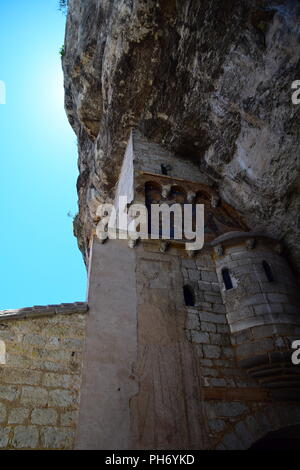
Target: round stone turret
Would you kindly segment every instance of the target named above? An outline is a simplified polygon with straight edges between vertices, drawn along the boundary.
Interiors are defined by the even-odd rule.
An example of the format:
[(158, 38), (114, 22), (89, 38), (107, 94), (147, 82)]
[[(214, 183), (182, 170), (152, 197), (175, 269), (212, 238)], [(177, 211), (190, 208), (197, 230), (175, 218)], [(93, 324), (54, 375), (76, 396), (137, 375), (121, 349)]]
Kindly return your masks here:
[(214, 249), (218, 277), (222, 287), (222, 295), (226, 308), (228, 323), (230, 327), (232, 343), (236, 352), (236, 358), (240, 366), (245, 369), (264, 386), (272, 389), (274, 398), (283, 399), (299, 399), (300, 379), (298, 368), (292, 363), (292, 344), (294, 340), (300, 339), (300, 330), (299, 287), (289, 266), (283, 254), (280, 243), (270, 238), (251, 233), (231, 232), (219, 237), (211, 244)]

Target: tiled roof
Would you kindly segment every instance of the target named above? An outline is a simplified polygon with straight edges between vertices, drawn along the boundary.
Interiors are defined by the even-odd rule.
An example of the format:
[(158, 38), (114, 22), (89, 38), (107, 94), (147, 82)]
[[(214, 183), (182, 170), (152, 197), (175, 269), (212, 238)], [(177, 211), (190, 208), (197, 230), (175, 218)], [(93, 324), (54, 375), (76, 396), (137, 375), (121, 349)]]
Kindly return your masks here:
[(13, 310), (8, 310), (0, 311), (0, 321), (7, 320), (12, 320), (30, 318), (36, 318), (49, 316), (62, 315), (66, 315), (82, 313), (86, 313), (88, 310), (88, 304), (84, 302), (76, 302), (74, 303), (65, 303), (56, 305), (42, 306), (36, 306), (28, 308), (24, 308)]

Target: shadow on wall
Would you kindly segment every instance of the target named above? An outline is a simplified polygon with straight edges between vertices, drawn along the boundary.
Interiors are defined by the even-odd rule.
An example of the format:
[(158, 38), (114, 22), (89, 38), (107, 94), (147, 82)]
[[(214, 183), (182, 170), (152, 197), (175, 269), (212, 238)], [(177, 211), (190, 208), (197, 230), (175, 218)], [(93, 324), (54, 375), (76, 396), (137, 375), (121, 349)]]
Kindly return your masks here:
[(270, 432), (262, 438), (257, 441), (251, 446), (249, 450), (300, 450), (300, 425), (295, 426), (290, 426), (276, 431)]

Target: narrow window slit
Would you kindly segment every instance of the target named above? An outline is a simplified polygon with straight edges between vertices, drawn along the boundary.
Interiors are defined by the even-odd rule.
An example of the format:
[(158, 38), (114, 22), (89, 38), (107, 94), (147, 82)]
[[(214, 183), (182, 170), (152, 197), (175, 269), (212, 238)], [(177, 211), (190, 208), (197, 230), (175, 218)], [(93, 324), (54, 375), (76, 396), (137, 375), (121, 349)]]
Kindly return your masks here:
[(265, 261), (263, 261), (262, 264), (266, 277), (269, 282), (273, 282), (275, 281), (273, 273), (271, 268), (269, 264)]
[(195, 306), (195, 297), (194, 292), (191, 286), (187, 285), (183, 286), (184, 298), (186, 306)]
[(170, 165), (162, 164), (161, 165), (161, 174), (167, 176), (169, 175), (169, 171), (172, 169)]
[(233, 288), (233, 284), (232, 281), (228, 268), (223, 268), (222, 271), (222, 276), (224, 284), (226, 290), (229, 290)]

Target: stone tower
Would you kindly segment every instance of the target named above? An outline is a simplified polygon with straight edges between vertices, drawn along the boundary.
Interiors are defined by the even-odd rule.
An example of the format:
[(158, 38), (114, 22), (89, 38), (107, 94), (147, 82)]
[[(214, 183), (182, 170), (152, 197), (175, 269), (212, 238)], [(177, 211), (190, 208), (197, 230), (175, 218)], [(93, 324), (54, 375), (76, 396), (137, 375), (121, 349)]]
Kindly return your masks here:
[(148, 141), (139, 132), (133, 131), (129, 140), (115, 196), (127, 196), (128, 202), (157, 203), (202, 203), (205, 208), (205, 243), (203, 249), (191, 256), (182, 240), (143, 240), (134, 247), (125, 240), (109, 240), (103, 244), (94, 236), (90, 242), (88, 312), (76, 449), (172, 449), (247, 448), (260, 436), (299, 421), (299, 410), (289, 401), (297, 398), (298, 385), (297, 372), (291, 361), (291, 343), (300, 333), (297, 288), (278, 241), (250, 232), (238, 213), (218, 197), (208, 177), (189, 161), (177, 157)]

